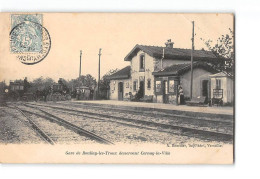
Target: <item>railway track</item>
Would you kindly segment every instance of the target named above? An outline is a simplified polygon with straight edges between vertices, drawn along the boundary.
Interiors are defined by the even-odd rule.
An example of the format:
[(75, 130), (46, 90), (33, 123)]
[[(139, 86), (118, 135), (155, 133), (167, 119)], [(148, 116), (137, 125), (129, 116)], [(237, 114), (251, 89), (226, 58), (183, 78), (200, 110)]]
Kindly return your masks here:
[(17, 107), (13, 106), (15, 107), (10, 107), (9, 105), (9, 107), (14, 109), (18, 111), (26, 118), (30, 125), (33, 130), (46, 142), (52, 145), (56, 144), (55, 143), (40, 127), (27, 115), (21, 110)]
[[(54, 133), (52, 132), (57, 131), (56, 128), (53, 123), (57, 123), (55, 124), (58, 125), (70, 130), (71, 132), (67, 134), (66, 133), (53, 137), (56, 138), (58, 141), (61, 136), (68, 137), (68, 135), (74, 135), (73, 133), (75, 133), (81, 136), (83, 136), (89, 140), (90, 139), (98, 142), (104, 144), (113, 144), (113, 143), (97, 135), (92, 132), (86, 130), (77, 126), (50, 113), (38, 108), (30, 106), (30, 108), (31, 108), (35, 109), (39, 111), (43, 114), (39, 114), (39, 112), (32, 112), (31, 110), (19, 109), (21, 108), (15, 107), (19, 110), (24, 114), (27, 113), (29, 114), (45, 120), (45, 124), (48, 121), (52, 123), (47, 126), (51, 126), (53, 128), (51, 129), (44, 128), (50, 132), (48, 133)], [(47, 136), (49, 137), (49, 140), (51, 137), (45, 134)], [(40, 127), (37, 128), (41, 130), (42, 131), (44, 131), (40, 129)], [(39, 120), (38, 123), (40, 122)], [(78, 136), (73, 136), (76, 137)]]
[(84, 114), (93, 117), (99, 117), (109, 119), (115, 122), (115, 120), (122, 122), (120, 123), (124, 122), (131, 123), (132, 126), (140, 127), (141, 124), (142, 128), (144, 126), (151, 128), (157, 128), (157, 132), (159, 127), (161, 130), (162, 128), (162, 132), (169, 132), (180, 135), (190, 136), (206, 140), (223, 141), (232, 141), (233, 139), (233, 135), (224, 133), (210, 131), (202, 130), (194, 128), (185, 127), (167, 124), (159, 123), (148, 121), (136, 119), (121, 117), (104, 114), (99, 114), (91, 112), (72, 109), (65, 108), (61, 107), (53, 106), (42, 105), (34, 104), (34, 106), (26, 104), (25, 103), (26, 106), (35, 108), (35, 106), (39, 106), (54, 109), (61, 111), (64, 111), (69, 112), (67, 111), (73, 112), (77, 114)]
[[(102, 108), (104, 107), (99, 108), (95, 106), (94, 107), (82, 105), (77, 105), (74, 104), (70, 105), (64, 105), (70, 107), (80, 107), (82, 110), (94, 113), (98, 113), (109, 114), (110, 112), (110, 115), (114, 116), (116, 115), (121, 117), (125, 117), (127, 114), (131, 114), (131, 119), (134, 118), (138, 118), (138, 116), (142, 116), (142, 118), (149, 119), (156, 122), (159, 118), (162, 121), (159, 123), (164, 123), (186, 127), (192, 128), (196, 128), (204, 130), (210, 126), (212, 131), (223, 133), (223, 131), (228, 131), (229, 134), (233, 134), (233, 121), (231, 120), (226, 120), (224, 121), (220, 119), (209, 118), (193, 117), (181, 115), (163, 114), (155, 112), (143, 112), (132, 110), (118, 110), (118, 108), (112, 109), (113, 108), (106, 109), (106, 107)], [(53, 107), (57, 106), (58, 107), (64, 103), (59, 104), (59, 103)], [(40, 104), (34, 104), (40, 106), (42, 105)], [(111, 113), (113, 110), (112, 115)]]
[(139, 108), (135, 107), (121, 106), (119, 107), (115, 105), (109, 105), (103, 106), (100, 104), (88, 103), (84, 103), (84, 104), (76, 102), (77, 103), (69, 103), (63, 102), (65, 103), (59, 103), (71, 106), (84, 107), (96, 109), (111, 110), (115, 110), (122, 112), (130, 112), (138, 114), (144, 114), (148, 116), (158, 116), (158, 115), (166, 117), (170, 117), (187, 118), (197, 120), (197, 119), (207, 121), (213, 121), (227, 123), (233, 123), (233, 117), (232, 115), (222, 114), (199, 114), (195, 112), (191, 112), (185, 111), (186, 112), (181, 111), (173, 110), (170, 111), (166, 109), (153, 109), (142, 107)]
[(184, 122), (190, 123), (192, 122), (194, 123), (199, 122), (212, 123), (218, 125), (223, 124), (221, 125), (229, 126), (233, 126), (233, 120), (231, 119), (213, 118), (212, 116), (211, 118), (207, 117), (202, 117), (179, 114), (172, 114), (163, 112), (151, 111), (143, 111), (132, 109), (125, 109), (117, 108), (105, 107), (97, 105), (95, 106), (94, 104), (93, 106), (88, 104), (71, 104), (61, 103), (69, 106), (80, 107), (83, 109), (90, 109), (101, 110), (101, 108), (103, 112), (106, 111), (116, 110), (117, 112), (124, 113), (130, 112), (133, 114), (145, 116), (150, 117), (156, 117), (160, 118), (162, 117), (166, 118), (170, 120), (174, 119), (174, 120), (178, 119), (183, 121)]
[[(79, 107), (83, 110), (89, 111), (93, 113), (98, 113), (109, 114), (109, 112), (111, 116), (111, 111), (116, 111), (112, 113), (112, 117), (116, 115), (124, 118), (127, 114), (131, 113), (131, 119), (134, 118), (138, 118), (141, 114), (142, 118), (149, 119), (153, 121), (158, 121), (158, 119), (160, 119), (161, 123), (165, 123), (180, 126), (199, 129), (204, 130), (209, 127), (211, 131), (223, 133), (233, 134), (233, 122), (231, 121), (225, 121), (217, 119), (212, 118), (208, 119), (181, 115), (182, 116), (178, 115), (165, 114), (149, 112), (146, 113), (133, 110), (128, 110), (130, 111), (124, 110), (123, 111), (116, 109), (111, 109), (101, 108), (97, 108), (95, 105), (94, 110), (91, 106), (79, 105), (71, 104), (73, 105), (67, 106), (70, 107)], [(33, 104), (35, 105), (42, 106), (39, 104)]]

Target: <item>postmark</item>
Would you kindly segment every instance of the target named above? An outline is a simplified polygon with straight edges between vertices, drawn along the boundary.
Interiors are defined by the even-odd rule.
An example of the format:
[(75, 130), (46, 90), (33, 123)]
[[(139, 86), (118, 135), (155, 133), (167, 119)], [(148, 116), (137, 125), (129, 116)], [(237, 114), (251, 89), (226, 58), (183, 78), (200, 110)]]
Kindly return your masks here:
[(27, 14), (23, 14), (21, 15), (12, 15), (11, 18), (11, 25), (12, 29), (10, 33), (10, 49), (11, 53), (16, 54), (17, 59), (22, 63), (28, 65), (32, 65), (38, 63), (44, 59), (48, 54), (50, 50), (51, 46), (51, 39), (48, 30), (44, 27), (42, 25), (42, 16), (40, 15)]

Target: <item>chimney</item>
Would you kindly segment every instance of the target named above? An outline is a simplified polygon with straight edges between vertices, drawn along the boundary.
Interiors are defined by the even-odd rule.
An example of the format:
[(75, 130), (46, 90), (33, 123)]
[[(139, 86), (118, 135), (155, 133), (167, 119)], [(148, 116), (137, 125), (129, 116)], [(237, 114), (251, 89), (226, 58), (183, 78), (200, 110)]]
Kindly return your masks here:
[(171, 42), (171, 39), (167, 40), (167, 42), (165, 44), (167, 48), (173, 48), (174, 42)]
[(62, 78), (59, 78), (58, 83), (61, 84), (62, 84)]

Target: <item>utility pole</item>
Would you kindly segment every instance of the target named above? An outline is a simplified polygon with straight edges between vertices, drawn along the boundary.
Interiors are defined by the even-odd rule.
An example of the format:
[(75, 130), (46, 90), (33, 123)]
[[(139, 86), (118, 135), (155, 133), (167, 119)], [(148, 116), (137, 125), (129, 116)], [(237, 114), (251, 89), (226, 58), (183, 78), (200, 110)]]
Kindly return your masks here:
[[(80, 92), (80, 83), (81, 69), (81, 64), (82, 50), (80, 50), (80, 58), (79, 71), (78, 85), (77, 84), (76, 87), (76, 97), (78, 101), (80, 97), (79, 95), (81, 94), (79, 94)], [(77, 87), (77, 85), (78, 86), (78, 90)], [(72, 88), (73, 90), (73, 85)]]
[(79, 79), (81, 75), (81, 60), (82, 54), (82, 50), (80, 50), (80, 59), (79, 72)]
[(191, 41), (192, 39), (192, 43), (191, 58), (191, 74), (190, 89), (190, 101), (192, 99), (193, 85), (193, 58), (194, 44), (194, 21), (192, 21), (192, 27), (193, 25), (192, 30), (192, 37)]
[(100, 89), (100, 65), (101, 51), (102, 50), (100, 47), (99, 51), (99, 55), (98, 53), (99, 57), (99, 61), (98, 72), (98, 97), (99, 99)]

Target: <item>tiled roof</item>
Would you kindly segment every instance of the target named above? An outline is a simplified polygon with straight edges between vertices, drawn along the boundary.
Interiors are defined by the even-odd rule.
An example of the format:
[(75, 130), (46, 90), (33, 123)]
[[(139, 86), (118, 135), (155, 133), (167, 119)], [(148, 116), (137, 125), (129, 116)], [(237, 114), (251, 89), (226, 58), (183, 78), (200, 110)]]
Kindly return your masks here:
[(130, 74), (131, 68), (130, 66), (126, 66), (126, 67), (109, 76), (106, 78), (110, 80), (117, 79), (126, 79), (130, 78)]
[(232, 76), (228, 74), (223, 72), (218, 72), (220, 73), (217, 73), (209, 76), (212, 77), (230, 77), (231, 79)]
[[(153, 72), (153, 75), (158, 76), (172, 75), (176, 76), (181, 75), (185, 73), (190, 70), (191, 70), (191, 64), (189, 63), (184, 63), (182, 64), (178, 64), (167, 67), (157, 72)], [(210, 65), (206, 63), (202, 62), (194, 62), (193, 65), (193, 69), (197, 68), (201, 68), (206, 70), (207, 71), (214, 73), (218, 72)]]
[[(150, 46), (143, 45), (139, 45), (137, 44), (132, 50), (125, 58), (124, 60), (126, 61), (130, 61), (132, 58), (132, 57), (136, 55), (139, 50), (141, 50), (153, 57), (161, 59), (163, 55), (163, 48), (164, 50), (164, 58), (171, 59), (177, 59), (190, 60), (191, 56), (191, 49), (172, 48), (168, 47)], [(194, 60), (207, 60), (218, 59), (211, 51), (201, 50), (194, 50), (193, 53)]]

